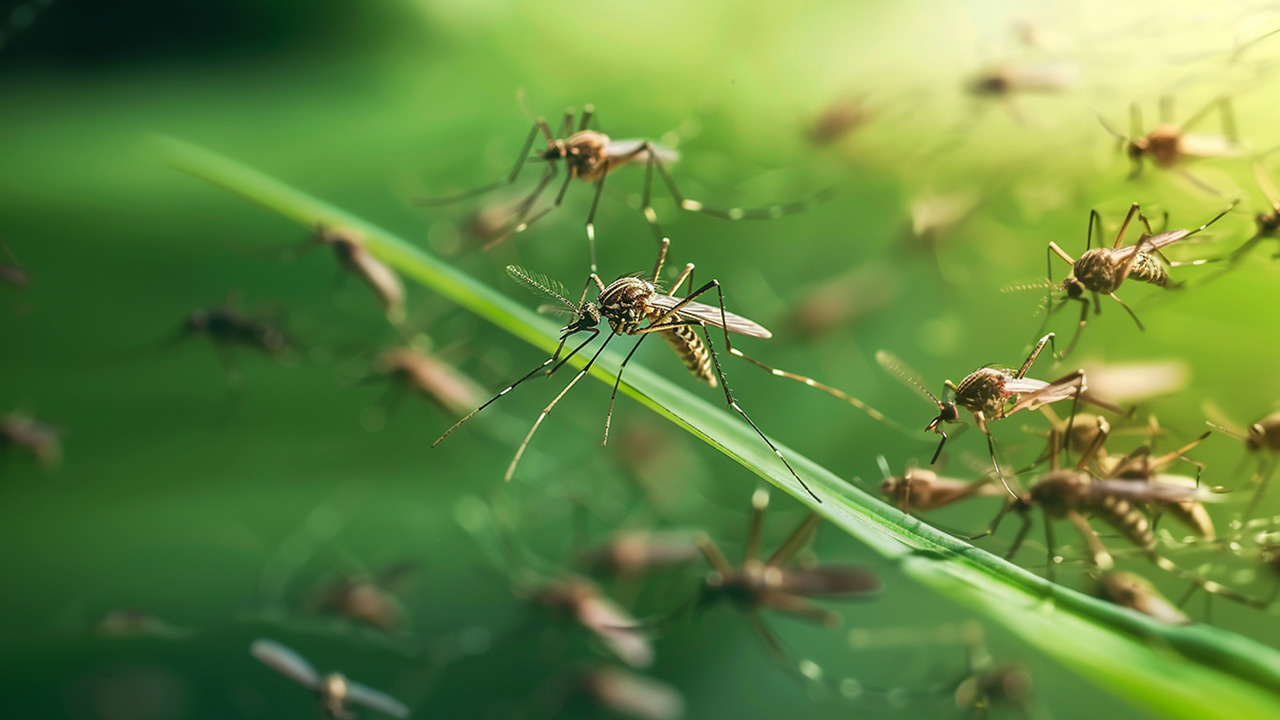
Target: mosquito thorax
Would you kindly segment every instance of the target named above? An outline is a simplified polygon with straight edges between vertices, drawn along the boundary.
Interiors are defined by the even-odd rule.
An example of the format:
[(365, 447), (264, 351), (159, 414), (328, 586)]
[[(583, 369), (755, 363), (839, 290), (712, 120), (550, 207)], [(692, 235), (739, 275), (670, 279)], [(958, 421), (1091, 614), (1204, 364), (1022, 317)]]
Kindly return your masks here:
[(1149, 154), (1157, 164), (1166, 167), (1176, 164), (1180, 155), (1179, 147), (1182, 134), (1181, 128), (1177, 125), (1171, 124), (1166, 124), (1157, 127), (1150, 131), (1145, 137), (1134, 143), (1141, 142), (1145, 153)]
[(1085, 289), (1104, 294), (1109, 294), (1117, 290), (1123, 279), (1118, 276), (1116, 264), (1111, 257), (1113, 251), (1108, 248), (1094, 248), (1082, 254), (1073, 267), (1072, 276), (1078, 284), (1082, 286), (1081, 293)]
[(600, 132), (584, 130), (571, 135), (566, 141), (560, 141), (560, 151), (565, 159), (569, 172), (575, 177), (586, 180), (596, 180), (602, 175), (605, 168), (609, 138)]
[(1266, 213), (1260, 212), (1255, 214), (1255, 221), (1258, 235), (1275, 235), (1280, 228), (1280, 212), (1276, 212)]
[(1088, 477), (1075, 470), (1052, 470), (1042, 476), (1029, 491), (1029, 499), (1050, 514), (1060, 516), (1080, 505), (1090, 481)]

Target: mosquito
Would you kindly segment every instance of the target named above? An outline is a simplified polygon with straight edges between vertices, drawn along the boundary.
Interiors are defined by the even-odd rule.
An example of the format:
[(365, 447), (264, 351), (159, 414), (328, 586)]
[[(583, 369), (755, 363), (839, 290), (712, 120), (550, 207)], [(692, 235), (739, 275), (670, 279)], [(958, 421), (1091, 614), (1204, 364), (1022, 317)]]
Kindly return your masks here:
[(1053, 341), (1054, 335), (1050, 333), (1041, 338), (1019, 369), (985, 366), (969, 374), (957, 385), (948, 380), (944, 385), (953, 398), (945, 403), (928, 390), (918, 375), (890, 353), (882, 350), (877, 353), (877, 361), (887, 370), (926, 396), (941, 411), (924, 429), (942, 436), (930, 464), (936, 464), (948, 437), (943, 425), (960, 422), (959, 407), (972, 412), (977, 427), (986, 436), (990, 458), (1000, 480), (1010, 495), (1017, 497), (1006, 481), (997, 459), (994, 438), (987, 426), (990, 422), (1008, 417), (1022, 410), (1036, 410), (1047, 404), (1064, 400), (1085, 401), (1112, 412), (1122, 412), (1118, 408), (1088, 395), (1084, 371), (1078, 370), (1051, 382), (1027, 378), (1026, 374), (1045, 346)]
[(258, 639), (251, 644), (251, 654), (262, 663), (301, 685), (316, 696), (323, 712), (335, 720), (353, 720), (358, 716), (348, 709), (348, 705), (358, 705), (395, 718), (408, 718), (411, 712), (404, 704), (384, 693), (350, 680), (338, 672), (321, 676), (306, 659), (288, 647), (269, 639)]
[(776, 657), (784, 656), (783, 647), (759, 613), (763, 610), (773, 610), (829, 627), (838, 626), (841, 616), (813, 603), (809, 598), (820, 597), (851, 599), (864, 598), (878, 593), (881, 587), (880, 579), (868, 570), (854, 566), (821, 566), (809, 568), (787, 567), (791, 560), (807, 543), (821, 521), (817, 514), (810, 514), (768, 558), (762, 561), (759, 557), (764, 514), (769, 502), (769, 493), (761, 488), (752, 495), (752, 511), (744, 559), (740, 566), (734, 567), (715, 543), (707, 535), (699, 538), (699, 546), (712, 569), (703, 582), (697, 598), (697, 609), (702, 610), (723, 601), (728, 601), (744, 612)]
[(354, 622), (388, 632), (397, 630), (403, 625), (405, 610), (394, 594), (394, 589), (402, 585), (414, 572), (413, 564), (403, 563), (387, 567), (376, 573), (361, 573), (340, 577), (318, 589), (311, 601), (311, 605), (316, 612), (340, 615)]
[(1280, 412), (1269, 414), (1245, 429), (1240, 428), (1212, 403), (1206, 403), (1204, 409), (1212, 419), (1207, 423), (1210, 427), (1242, 441), (1249, 453), (1257, 455), (1258, 459), (1256, 469), (1250, 482), (1258, 485), (1245, 512), (1245, 518), (1251, 517), (1256, 509), (1280, 460)]
[[(1186, 570), (1159, 554), (1152, 524), (1141, 508), (1145, 505), (1163, 507), (1187, 501), (1203, 502), (1216, 499), (1201, 489), (1179, 485), (1169, 485), (1141, 480), (1095, 479), (1078, 464), (1073, 468), (1059, 468), (1055, 452), (1050, 471), (1042, 475), (1012, 508), (1021, 511), (1023, 523), (1005, 558), (1010, 559), (1016, 554), (1030, 527), (1031, 519), (1027, 510), (1038, 507), (1044, 516), (1049, 579), (1053, 580), (1056, 561), (1052, 521), (1066, 519), (1080, 535), (1089, 553), (1087, 562), (1100, 573), (1114, 569), (1114, 560), (1089, 522), (1087, 515), (1101, 520), (1134, 545), (1154, 565), (1204, 590), (1253, 607), (1264, 607), (1264, 603)], [(1010, 508), (1006, 507), (992, 524), (993, 529)]]
[[(1171, 262), (1159, 251), (1164, 247), (1205, 230), (1230, 212), (1236, 206), (1234, 200), (1229, 207), (1196, 229), (1182, 229), (1153, 234), (1149, 221), (1141, 213), (1138, 202), (1131, 205), (1112, 247), (1091, 248), (1096, 225), (1100, 238), (1102, 233), (1100, 213), (1090, 210), (1086, 250), (1077, 261), (1054, 242), (1049, 242), (1047, 256), (1047, 278), (1052, 284), (1052, 256), (1056, 255), (1073, 268), (1061, 285), (1066, 295), (1058, 305), (1049, 310), (1045, 320), (1071, 302), (1080, 302), (1081, 313), (1075, 334), (1062, 355), (1070, 355), (1087, 323), (1090, 304), (1085, 295), (1086, 291), (1091, 294), (1094, 314), (1101, 313), (1100, 295), (1107, 295), (1122, 306), (1143, 332), (1145, 327), (1131, 308), (1114, 293), (1130, 278), (1163, 288), (1172, 289), (1181, 286), (1170, 279), (1168, 268), (1204, 264), (1210, 261)], [(1120, 247), (1125, 235), (1135, 216), (1143, 223), (1146, 231), (1135, 245)]]
[(93, 632), (98, 636), (112, 638), (127, 638), (148, 637), (175, 640), (186, 639), (197, 631), (171, 624), (147, 612), (135, 609), (121, 609), (107, 612), (97, 618), (93, 625)]
[(1003, 495), (1004, 491), (992, 483), (994, 479), (991, 475), (972, 481), (944, 477), (930, 470), (910, 466), (902, 475), (892, 476), (883, 456), (877, 456), (884, 478), (879, 486), (880, 492), (892, 501), (903, 513), (928, 512), (971, 498)]
[(697, 556), (699, 552), (695, 533), (687, 530), (655, 530), (641, 529), (621, 531), (615, 534), (602, 544), (588, 548), (579, 555), (578, 562), (583, 567), (622, 576), (633, 576), (655, 569), (673, 567), (683, 565)]
[[(1174, 450), (1155, 456), (1150, 445), (1145, 444), (1124, 455), (1111, 455), (1102, 450), (1107, 436), (1104, 431), (1095, 442), (1093, 449), (1082, 456), (1082, 462), (1094, 462), (1102, 479), (1129, 480), (1138, 480), (1165, 486), (1182, 486), (1198, 488), (1203, 464), (1185, 455), (1209, 437), (1210, 432), (1206, 432), (1190, 442)], [(1194, 530), (1198, 536), (1206, 540), (1215, 540), (1216, 531), (1212, 520), (1203, 503), (1197, 500), (1190, 499), (1160, 505), (1160, 507)], [(1197, 471), (1194, 478), (1164, 472), (1176, 462), (1183, 462), (1196, 467)]]
[(0, 250), (8, 257), (9, 263), (0, 263), (0, 281), (18, 288), (27, 288), (30, 284), (30, 277), (6, 243), (0, 240)]
[(1026, 124), (1026, 119), (1014, 103), (1014, 98), (1019, 95), (1059, 93), (1070, 88), (1078, 79), (1079, 67), (1071, 63), (1059, 61), (1039, 64), (1002, 64), (985, 69), (968, 80), (965, 87), (968, 93), (978, 99), (1002, 101), (1013, 119), (1020, 124)]
[(874, 117), (866, 96), (847, 96), (833, 102), (815, 118), (806, 133), (809, 140), (818, 147), (832, 144), (862, 127)]
[(553, 715), (559, 717), (575, 717), (589, 715), (574, 702), (588, 702), (592, 705), (590, 716), (602, 711), (612, 717), (625, 717), (640, 720), (677, 720), (685, 715), (685, 701), (677, 689), (667, 683), (617, 667), (594, 667), (577, 671), (567, 678), (563, 689), (565, 694), (563, 705)]
[(374, 371), (392, 380), (386, 396), (387, 414), (391, 413), (407, 393), (415, 393), (423, 396), (445, 412), (457, 417), (462, 416), (483, 399), (485, 393), (475, 381), (439, 357), (410, 347), (388, 349), (376, 358), (373, 364)]
[(1150, 616), (1166, 624), (1173, 625), (1191, 624), (1191, 620), (1180, 608), (1161, 594), (1149, 580), (1130, 572), (1111, 570), (1100, 574), (1098, 578), (1097, 596), (1122, 606)]
[(283, 330), (266, 319), (254, 318), (240, 312), (230, 305), (199, 310), (189, 314), (183, 323), (177, 341), (196, 336), (204, 336), (211, 342), (229, 380), (236, 383), (239, 379), (239, 371), (231, 348), (237, 346), (247, 347), (272, 356), (280, 356), (292, 348), (293, 344)]
[[(1239, 143), (1232, 106), (1226, 97), (1216, 98), (1181, 123), (1174, 122), (1173, 100), (1168, 95), (1160, 99), (1160, 124), (1144, 133), (1141, 106), (1136, 102), (1130, 105), (1130, 134), (1126, 136), (1113, 128), (1099, 114), (1099, 120), (1107, 132), (1117, 139), (1126, 151), (1132, 165), (1130, 180), (1141, 176), (1145, 159), (1149, 158), (1156, 166), (1167, 169), (1175, 169), (1195, 185), (1214, 194), (1219, 193), (1180, 167), (1188, 161), (1231, 156), (1239, 151)], [(1220, 113), (1221, 135), (1200, 134), (1188, 132), (1216, 110)]]
[[(689, 262), (666, 294), (658, 287), (670, 240), (662, 240), (652, 275), (621, 277), (606, 286), (597, 274), (592, 272), (577, 303), (570, 300), (564, 286), (544, 276), (510, 265), (507, 273), (526, 288), (557, 301), (539, 310), (564, 313), (573, 319), (563, 327), (556, 353), (458, 422), (433, 443), (433, 448), (461, 425), (526, 380), (549, 367), (548, 376), (558, 370), (600, 333), (599, 321), (607, 320), (610, 332), (585, 365), (541, 413), (517, 450), (504, 478), (509, 481), (534, 434), (555, 405), (585, 376), (614, 336), (640, 336), (619, 366), (606, 417), (602, 443), (606, 445), (617, 392), (627, 364), (646, 338), (655, 333), (663, 337), (697, 379), (723, 390), (727, 405), (740, 415), (781, 461), (797, 481), (819, 504), (823, 501), (803, 481), (775, 445), (746, 414), (730, 392), (718, 356), (713, 347), (708, 325), (724, 331), (726, 346), (737, 355), (749, 359), (731, 348), (729, 332), (766, 339), (773, 334), (751, 320), (725, 311), (720, 282), (713, 279), (682, 298), (675, 295), (692, 274), (695, 266)], [(590, 335), (561, 358), (569, 339), (583, 332)], [(719, 307), (702, 304), (693, 300), (715, 290)], [(585, 299), (593, 284), (600, 291), (595, 303)]]
[(616, 658), (633, 667), (646, 667), (652, 664), (654, 653), (650, 642), (642, 630), (639, 621), (608, 597), (594, 582), (582, 577), (566, 574), (524, 587), (518, 592), (533, 604), (551, 612), (563, 614), (603, 643)]
[[(567, 109), (557, 135), (553, 135), (545, 117), (535, 121), (511, 171), (505, 179), (461, 194), (442, 198), (418, 200), (419, 205), (434, 206), (451, 204), (514, 184), (527, 161), (542, 162), (545, 166), (542, 176), (532, 192), (516, 205), (510, 227), (494, 244), (523, 231), (562, 203), (571, 181), (576, 178), (597, 185), (586, 223), (592, 273), (598, 272), (595, 247), (595, 215), (608, 175), (624, 166), (644, 164), (645, 168), (643, 199), (644, 214), (658, 240), (665, 238), (651, 204), (654, 169), (680, 209), (733, 220), (750, 219), (772, 219), (801, 212), (825, 200), (834, 193), (824, 190), (807, 199), (758, 209), (712, 207), (686, 197), (678, 189), (667, 168), (679, 160), (679, 152), (644, 139), (615, 140), (596, 129), (588, 129), (593, 120), (598, 128), (594, 106), (586, 105), (575, 127), (575, 110)], [(550, 206), (531, 216), (532, 210), (555, 176), (562, 160), (567, 175)], [(546, 149), (530, 154), (539, 135), (546, 141)]]
[[(1255, 178), (1270, 207), (1269, 211), (1255, 213), (1255, 220), (1256, 230), (1254, 235), (1228, 256), (1231, 266), (1239, 263), (1250, 250), (1264, 239), (1274, 239), (1280, 236), (1280, 193), (1271, 179), (1266, 173), (1261, 164), (1255, 163), (1253, 167)], [(1280, 259), (1280, 252), (1276, 252), (1272, 259)]]
[(1032, 678), (1024, 665), (1016, 662), (996, 662), (987, 648), (980, 625), (975, 623), (964, 628), (964, 638), (966, 645), (966, 674), (955, 686), (953, 693), (956, 708), (971, 718), (987, 718), (995, 705), (1007, 705), (1017, 710), (1022, 717), (1031, 717)]
[(366, 246), (366, 237), (361, 233), (351, 228), (329, 228), (322, 224), (317, 224), (313, 238), (306, 247), (311, 247), (317, 244), (330, 246), (342, 270), (358, 277), (375, 292), (389, 319), (397, 323), (404, 317), (405, 291), (399, 278), (393, 270), (370, 253)]
[(45, 471), (52, 471), (61, 464), (62, 450), (59, 430), (53, 426), (37, 420), (25, 414), (15, 412), (0, 416), (0, 451), (13, 450), (21, 450), (30, 455)]

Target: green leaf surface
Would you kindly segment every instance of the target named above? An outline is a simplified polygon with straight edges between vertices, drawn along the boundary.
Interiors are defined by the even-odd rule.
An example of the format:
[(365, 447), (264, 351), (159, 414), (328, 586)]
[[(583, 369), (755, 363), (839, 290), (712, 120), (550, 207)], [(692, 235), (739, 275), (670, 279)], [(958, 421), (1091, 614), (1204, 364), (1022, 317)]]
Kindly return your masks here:
[[(1091, 681), (1142, 708), (1172, 718), (1262, 718), (1280, 715), (1280, 652), (1241, 636), (1202, 625), (1173, 627), (1050, 582), (899, 512), (815, 463), (780, 445), (795, 469), (824, 501), (816, 504), (742, 420), (633, 363), (621, 387), (625, 393), (816, 510), (835, 525), (898, 564), (905, 575), (998, 624)], [(317, 223), (354, 228), (367, 236), (369, 250), (407, 276), (549, 354), (557, 346), (556, 326), (530, 309), (481, 284), (406, 241), (263, 174), (185, 142), (165, 138), (160, 141), (166, 159), (177, 168), (239, 194), (310, 228)], [(620, 354), (605, 352), (590, 374), (612, 386)], [(575, 356), (572, 363), (581, 368), (587, 359)]]

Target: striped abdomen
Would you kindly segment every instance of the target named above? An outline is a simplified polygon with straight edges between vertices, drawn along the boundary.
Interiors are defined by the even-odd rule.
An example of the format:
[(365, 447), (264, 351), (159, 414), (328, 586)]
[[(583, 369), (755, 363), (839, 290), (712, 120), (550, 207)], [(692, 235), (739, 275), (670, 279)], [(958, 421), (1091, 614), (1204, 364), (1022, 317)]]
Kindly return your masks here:
[(697, 378), (713, 387), (717, 386), (717, 380), (708, 349), (702, 338), (698, 335), (694, 326), (676, 326), (659, 333), (667, 342), (681, 359), (688, 370)]
[(1167, 269), (1154, 254), (1147, 253), (1138, 253), (1130, 269), (1129, 278), (1161, 287), (1168, 287), (1170, 281)]
[(1128, 500), (1108, 495), (1104, 495), (1092, 499), (1084, 509), (1090, 510), (1109, 524), (1123, 536), (1149, 554), (1155, 552), (1156, 540), (1150, 523), (1144, 513)]

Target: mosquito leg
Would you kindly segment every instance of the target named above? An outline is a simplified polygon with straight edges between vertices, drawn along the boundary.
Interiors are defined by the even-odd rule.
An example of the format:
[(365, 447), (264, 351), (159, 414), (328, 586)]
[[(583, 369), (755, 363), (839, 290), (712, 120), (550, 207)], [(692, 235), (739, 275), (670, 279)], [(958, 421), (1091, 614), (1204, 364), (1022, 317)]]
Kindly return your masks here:
[(809, 540), (821, 522), (821, 517), (815, 513), (805, 518), (788, 537), (764, 563), (769, 566), (781, 566), (790, 561), (795, 555)]
[(1021, 517), (1022, 522), (1010, 546), (1006, 552), (1004, 558), (1010, 561), (1014, 558), (1030, 531), (1032, 521), (1029, 513), (1024, 513)]
[(655, 151), (650, 150), (650, 158), (673, 198), (682, 209), (732, 220), (751, 219), (773, 219), (805, 211), (835, 196), (835, 189), (830, 187), (822, 189), (807, 199), (774, 205), (766, 208), (729, 208), (725, 209), (709, 207), (698, 201), (687, 198), (680, 192), (669, 173)]
[(510, 481), (523, 454), (541, 423), (546, 418), (556, 405), (572, 388), (579, 381), (584, 377), (615, 335), (610, 334), (579, 372), (541, 413), (519, 447), (504, 476), (504, 481)]
[(1095, 226), (1097, 230), (1100, 243), (1103, 231), (1102, 228), (1101, 217), (1096, 209), (1091, 209), (1087, 232), (1087, 238), (1086, 251), (1092, 248), (1092, 242)]
[[(655, 286), (659, 283), (661, 271), (664, 264), (670, 241), (669, 239), (663, 238), (660, 242), (659, 250), (652, 275), (651, 281)], [(693, 265), (690, 265), (677, 281), (675, 285), (668, 294), (672, 296), (683, 280), (686, 274), (691, 271)]]
[(1014, 378), (1022, 379), (1026, 374), (1046, 344), (1052, 342), (1054, 338), (1054, 333), (1048, 333), (1040, 339)]
[[(1135, 202), (1131, 206), (1118, 232), (1113, 248), (1119, 248), (1128, 229), (1135, 215), (1139, 214), (1140, 207), (1139, 203)], [(1136, 256), (1136, 252), (1131, 258), (1129, 262), (1132, 263), (1132, 258)]]
[(1229, 260), (1232, 265), (1237, 264), (1245, 255), (1250, 250), (1266, 237), (1263, 233), (1258, 233), (1246, 241), (1229, 256)]
[(560, 129), (559, 136), (566, 139), (574, 130), (575, 122), (575, 113), (573, 108), (569, 106), (566, 110), (564, 118)]
[(545, 119), (539, 119), (533, 126), (529, 133), (512, 170), (505, 179), (476, 189), (455, 195), (442, 198), (423, 198), (416, 201), (416, 205), (432, 207), (451, 204), (472, 197), (478, 196), (512, 184), (516, 181), (528, 157), (534, 141), (540, 132), (551, 141), (550, 131), (547, 127)]
[(1081, 314), (1075, 331), (1070, 342), (1059, 358), (1060, 359), (1070, 355), (1077, 343), (1088, 321), (1089, 307), (1088, 301), (1080, 297), (1081, 309)]
[(775, 593), (770, 596), (767, 605), (771, 609), (791, 615), (795, 617), (828, 627), (834, 627), (840, 625), (840, 615), (831, 611), (820, 607), (808, 600), (794, 595)]
[[(1174, 100), (1171, 95), (1162, 95), (1159, 99), (1159, 119), (1162, 124), (1171, 124), (1175, 122)], [(1185, 129), (1185, 125), (1182, 127)]]
[[(535, 375), (555, 361), (555, 357), (549, 358), (531, 371), (505, 388), (492, 398), (461, 419), (440, 436), (431, 446), (433, 448), (440, 444), (444, 439), (459, 427), (480, 412), (492, 404), (526, 380)], [(596, 331), (567, 355), (561, 364), (578, 353), (589, 342), (594, 339), (598, 331)]]
[(1245, 519), (1251, 519), (1262, 497), (1265, 492), (1276, 467), (1277, 463), (1273, 461), (1266, 463), (1266, 467), (1260, 470), (1258, 474), (1259, 479), (1258, 486), (1245, 512)]
[(1056, 254), (1070, 266), (1074, 266), (1075, 260), (1055, 243), (1051, 241), (1048, 246), (1048, 250), (1046, 254), (1047, 266), (1047, 279), (1052, 281), (1052, 254)]
[(709, 536), (702, 534), (696, 540), (697, 546), (713, 569), (723, 578), (727, 578), (734, 573), (734, 568), (720, 549)]
[(612, 416), (617, 394), (623, 374), (628, 363), (643, 342), (650, 334), (641, 334), (633, 347), (627, 354), (619, 367), (611, 395), (608, 412), (606, 416), (602, 446), (607, 445)]
[(591, 121), (595, 119), (595, 109), (593, 104), (587, 104), (583, 106), (583, 111), (578, 128), (579, 132), (586, 130), (591, 122)]
[(656, 239), (660, 242), (666, 241), (667, 237), (659, 222), (652, 205), (652, 192), (654, 168), (657, 161), (657, 148), (650, 143), (646, 143), (641, 146), (641, 150), (648, 152), (645, 164), (645, 177), (642, 196), (642, 205), (643, 213)]
[(745, 354), (736, 348), (730, 347), (729, 352), (733, 355), (741, 358), (757, 366), (775, 376), (790, 379), (821, 391), (846, 402), (883, 424), (907, 436), (916, 437), (917, 434), (908, 430), (879, 411), (856, 398), (840, 390), (817, 381), (811, 378), (772, 367)]
[(744, 564), (758, 561), (759, 556), (764, 515), (769, 503), (769, 493), (762, 488), (754, 492), (751, 499), (751, 513), (744, 557)]
[(1145, 331), (1145, 327), (1134, 311), (1113, 292), (1108, 295), (1122, 306), (1138, 326), (1140, 331)]
[(1051, 583), (1056, 581), (1055, 543), (1053, 531), (1053, 522), (1046, 512), (1043, 517), (1044, 522), (1046, 546), (1046, 562), (1047, 560), (1046, 573), (1047, 578)]
[(594, 273), (598, 272), (596, 249), (595, 248), (595, 231), (594, 220), (600, 198), (604, 189), (607, 175), (607, 168), (606, 174), (601, 176), (600, 180), (598, 181), (586, 223), (586, 232), (589, 245), (591, 272)]
[(750, 623), (765, 643), (770, 653), (775, 659), (780, 661), (785, 659), (787, 654), (780, 642), (768, 626), (764, 620), (756, 610), (748, 610), (747, 615)]

